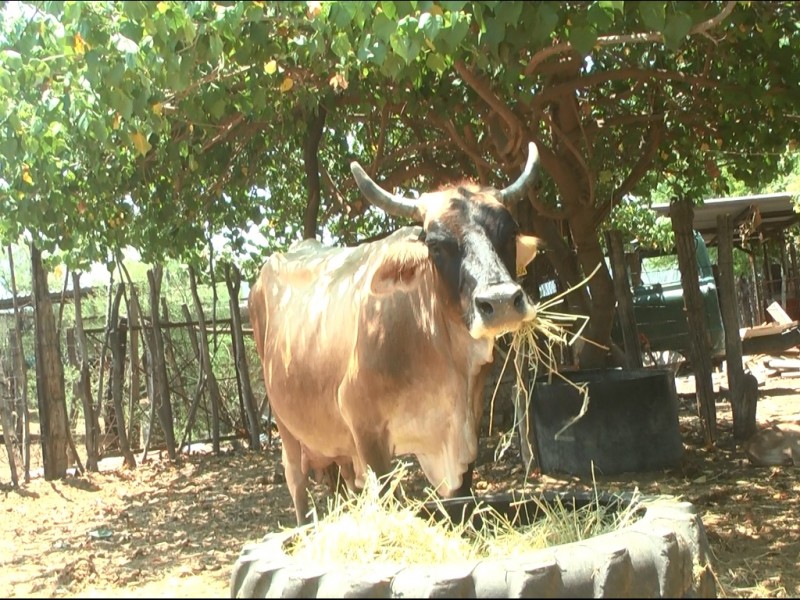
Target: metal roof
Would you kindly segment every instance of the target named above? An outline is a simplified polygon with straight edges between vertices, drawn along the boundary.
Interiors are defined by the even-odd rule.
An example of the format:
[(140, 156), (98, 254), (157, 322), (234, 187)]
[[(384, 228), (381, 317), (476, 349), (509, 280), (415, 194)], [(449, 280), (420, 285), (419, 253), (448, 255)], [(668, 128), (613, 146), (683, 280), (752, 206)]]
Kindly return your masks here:
[[(727, 213), (731, 216), (734, 228), (734, 244), (741, 244), (743, 234), (746, 240), (759, 237), (766, 239), (776, 236), (779, 232), (800, 221), (800, 213), (795, 211), (792, 200), (793, 195), (789, 193), (777, 193), (737, 197), (708, 199), (701, 205), (695, 205), (693, 227), (700, 232), (707, 244), (715, 246), (717, 234), (717, 216)], [(652, 205), (652, 209), (661, 216), (669, 217), (670, 204)]]

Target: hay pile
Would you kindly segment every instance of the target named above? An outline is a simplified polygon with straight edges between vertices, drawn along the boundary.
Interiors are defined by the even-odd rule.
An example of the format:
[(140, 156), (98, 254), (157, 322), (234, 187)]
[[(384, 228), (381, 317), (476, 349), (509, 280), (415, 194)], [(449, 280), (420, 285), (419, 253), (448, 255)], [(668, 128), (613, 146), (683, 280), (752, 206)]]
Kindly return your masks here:
[[(287, 543), (286, 552), (296, 560), (322, 566), (381, 564), (402, 564), (407, 565), (438, 564), (519, 555), (529, 551), (581, 540), (615, 530), (630, 523), (639, 512), (639, 502), (632, 502), (623, 510), (614, 510), (598, 501), (577, 509), (557, 501), (551, 504), (534, 498), (541, 517), (531, 524), (523, 525), (501, 514), (490, 506), (478, 504), (474, 514), (479, 513), (484, 527), (476, 530), (471, 519), (464, 523), (447, 520), (424, 519), (420, 516), (425, 500), (407, 499), (400, 484), (409, 466), (401, 463), (386, 479), (380, 480), (369, 471), (364, 490), (360, 494), (345, 498), (339, 497), (329, 502), (326, 516), (298, 530), (298, 534)], [(435, 500), (435, 493), (430, 489), (428, 500)], [(383, 485), (388, 485), (388, 492), (381, 494)]]

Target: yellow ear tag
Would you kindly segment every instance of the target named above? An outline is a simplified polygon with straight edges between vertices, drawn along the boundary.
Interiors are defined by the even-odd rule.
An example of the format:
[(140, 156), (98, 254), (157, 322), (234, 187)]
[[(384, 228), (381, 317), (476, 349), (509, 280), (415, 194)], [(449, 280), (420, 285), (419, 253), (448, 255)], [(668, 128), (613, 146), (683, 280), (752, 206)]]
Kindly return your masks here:
[(517, 278), (521, 278), (525, 276), (527, 274), (527, 270), (526, 265), (519, 265), (517, 268)]

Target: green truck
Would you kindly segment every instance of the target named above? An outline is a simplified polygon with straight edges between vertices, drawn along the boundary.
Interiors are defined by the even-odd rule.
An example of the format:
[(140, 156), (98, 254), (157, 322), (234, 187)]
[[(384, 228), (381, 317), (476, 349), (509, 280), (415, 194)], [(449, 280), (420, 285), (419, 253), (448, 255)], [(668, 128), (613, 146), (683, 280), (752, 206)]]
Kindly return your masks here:
[[(636, 281), (632, 287), (633, 294), (634, 312), (640, 337), (643, 343), (643, 350), (648, 349), (653, 352), (674, 351), (687, 356), (689, 345), (689, 337), (680, 272), (677, 266), (657, 271), (650, 271), (644, 262), (640, 281)], [(712, 355), (724, 353), (724, 332), (716, 284), (708, 251), (701, 234), (694, 232), (700, 288), (706, 312), (706, 320), (711, 340)], [(621, 339), (617, 325), (614, 338)]]

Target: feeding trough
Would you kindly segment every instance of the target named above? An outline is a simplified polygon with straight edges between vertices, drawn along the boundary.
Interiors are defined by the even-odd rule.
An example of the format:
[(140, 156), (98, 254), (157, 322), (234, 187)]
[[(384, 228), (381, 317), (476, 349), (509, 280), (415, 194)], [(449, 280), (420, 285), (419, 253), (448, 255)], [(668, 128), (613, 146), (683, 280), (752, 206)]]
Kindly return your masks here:
[[(535, 450), (541, 472), (561, 472), (583, 476), (592, 474), (592, 465), (596, 473), (608, 475), (626, 472), (643, 472), (673, 467), (681, 462), (683, 450), (678, 417), (678, 401), (672, 372), (664, 369), (599, 369), (560, 374), (568, 381), (553, 375), (536, 379), (528, 405), (528, 412), (519, 416), (521, 437), (524, 449)], [(584, 384), (588, 397), (578, 388)], [(586, 401), (585, 413), (580, 415)]]
[[(643, 501), (641, 518), (618, 530), (581, 541), (499, 558), (418, 565), (398, 564), (352, 564), (329, 567), (295, 559), (287, 554), (286, 547), (300, 531), (296, 529), (267, 535), (262, 542), (245, 546), (233, 569), (231, 580), (232, 597), (600, 597), (713, 597), (715, 593), (714, 577), (708, 566), (708, 544), (701, 520), (690, 503), (651, 498)], [(458, 519), (480, 518), (473, 499), (461, 498), (429, 504), (420, 512)], [(536, 518), (537, 510), (531, 500), (522, 502), (510, 495), (485, 497), (479, 501), (507, 514), (512, 511), (528, 518)], [(576, 507), (594, 502), (611, 502), (622, 507), (628, 500), (618, 498), (599, 498), (592, 494), (551, 494), (544, 499), (548, 502), (556, 500)]]

